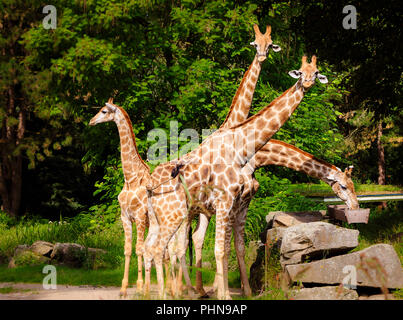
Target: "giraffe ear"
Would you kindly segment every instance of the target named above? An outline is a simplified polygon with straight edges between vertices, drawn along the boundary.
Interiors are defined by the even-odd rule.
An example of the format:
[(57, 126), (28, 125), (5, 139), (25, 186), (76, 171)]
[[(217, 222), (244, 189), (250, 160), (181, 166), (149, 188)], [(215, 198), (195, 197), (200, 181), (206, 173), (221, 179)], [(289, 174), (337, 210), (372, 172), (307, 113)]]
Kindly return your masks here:
[(318, 73), (317, 75), (317, 79), (322, 83), (324, 84), (328, 83), (328, 81), (327, 77), (323, 75)]
[(329, 173), (329, 175), (325, 178), (331, 181), (336, 181), (336, 177), (334, 173), (333, 172)]
[(271, 46), (273, 51), (276, 52), (281, 51), (281, 47), (275, 44), (272, 44)]
[(288, 73), (291, 77), (298, 79), (299, 77), (300, 79), (300, 77), (302, 73), (303, 72), (301, 72), (297, 70), (293, 70)]
[(345, 169), (345, 173), (347, 176), (351, 178), (352, 171), (354, 167), (355, 166), (350, 165), (352, 166), (349, 166), (349, 167)]

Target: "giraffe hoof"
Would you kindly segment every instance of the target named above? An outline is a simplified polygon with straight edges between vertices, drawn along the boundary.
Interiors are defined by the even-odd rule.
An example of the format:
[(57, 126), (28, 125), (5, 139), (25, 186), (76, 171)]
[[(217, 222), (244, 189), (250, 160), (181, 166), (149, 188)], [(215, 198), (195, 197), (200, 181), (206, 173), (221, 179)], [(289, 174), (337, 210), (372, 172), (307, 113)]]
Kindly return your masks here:
[(200, 294), (198, 298), (199, 299), (207, 299), (211, 297), (206, 293), (202, 294)]
[(122, 298), (126, 298), (127, 296), (127, 291), (125, 290), (123, 291), (122, 289), (119, 293), (119, 297)]

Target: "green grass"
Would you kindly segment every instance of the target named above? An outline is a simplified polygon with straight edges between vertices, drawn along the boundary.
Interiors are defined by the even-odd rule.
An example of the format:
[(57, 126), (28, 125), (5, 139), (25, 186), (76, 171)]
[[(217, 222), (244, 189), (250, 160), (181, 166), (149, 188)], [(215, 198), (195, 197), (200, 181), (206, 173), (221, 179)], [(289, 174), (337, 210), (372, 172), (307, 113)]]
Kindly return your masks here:
[(394, 247), (403, 265), (403, 236), (398, 236), (403, 234), (403, 212), (402, 203), (394, 202), (388, 202), (388, 209), (380, 210), (373, 204), (365, 204), (365, 206), (371, 208), (369, 220), (368, 224), (357, 224), (349, 225), (343, 222), (343, 226), (347, 228), (353, 228), (359, 230), (359, 246), (353, 250), (358, 251), (377, 243), (385, 243), (390, 244)]
[[(324, 183), (316, 184), (310, 184), (292, 184), (288, 186), (289, 190), (299, 193), (306, 196), (334, 196), (334, 192), (332, 190), (330, 186)], [(357, 195), (366, 194), (371, 194), (394, 193), (403, 193), (403, 189), (401, 186), (389, 185), (360, 184), (355, 183), (355, 188)]]
[[(83, 285), (106, 286), (120, 286), (123, 276), (123, 268), (96, 270), (75, 269), (62, 266), (56, 266), (57, 276), (57, 284), (76, 285), (76, 286)], [(33, 283), (42, 283), (44, 278), (47, 275), (42, 273), (43, 266), (26, 266), (10, 269), (3, 265), (4, 266), (0, 266), (0, 282), (10, 282)], [(135, 280), (133, 270), (131, 274), (133, 275), (132, 283)], [(151, 277), (156, 278), (154, 274)]]
[(5, 294), (21, 292), (28, 292), (32, 290), (28, 289), (21, 289), (10, 287), (4, 287), (0, 288), (0, 294)]

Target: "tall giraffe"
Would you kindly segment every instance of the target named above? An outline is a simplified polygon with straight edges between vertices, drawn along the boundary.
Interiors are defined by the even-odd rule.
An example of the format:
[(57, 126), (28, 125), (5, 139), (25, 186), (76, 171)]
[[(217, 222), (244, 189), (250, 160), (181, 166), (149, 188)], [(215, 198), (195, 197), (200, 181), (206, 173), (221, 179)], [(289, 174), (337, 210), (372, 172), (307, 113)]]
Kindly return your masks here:
[[(330, 185), (332, 189), (339, 198), (346, 203), (350, 209), (358, 209), (358, 202), (353, 182), (351, 178), (352, 166), (348, 168), (343, 172), (338, 168), (300, 149), (279, 140), (271, 139), (254, 156), (253, 161), (248, 162), (242, 170), (244, 174), (252, 177), (255, 170), (261, 167), (272, 165), (287, 167), (293, 170), (301, 171), (312, 177), (317, 178)], [(244, 234), (244, 230), (248, 208), (250, 202), (257, 191), (259, 186), (258, 182), (253, 178), (252, 184), (244, 186), (242, 193), (234, 207), (235, 212), (233, 221), (234, 241), (242, 286), (245, 295), (250, 296), (251, 292), (247, 275), (246, 265), (244, 259), (245, 253)], [(210, 218), (205, 215), (201, 215), (197, 228), (192, 238), (194, 242), (196, 257), (196, 278), (197, 282), (196, 287), (198, 292), (203, 295), (207, 295), (203, 288), (201, 273), (200, 269), (202, 264), (201, 261), (203, 243)], [(226, 241), (226, 249), (229, 250), (231, 237), (228, 235)]]
[[(251, 65), (245, 73), (241, 82), (235, 94), (227, 116), (221, 127), (222, 128), (230, 127), (241, 122), (247, 118), (252, 101), (256, 85), (261, 71), (262, 64), (266, 59), (270, 47), (275, 53), (281, 50), (280, 46), (273, 44), (271, 37), (271, 26), (267, 25), (266, 30), (264, 34), (260, 32), (258, 25), (255, 24), (253, 27), (255, 35), (255, 40), (250, 44), (256, 48), (256, 53)], [(175, 260), (177, 256), (186, 254), (184, 252), (177, 252), (177, 244), (182, 241), (188, 242), (188, 239), (184, 235), (180, 236), (178, 232), (170, 243), (169, 247), (169, 254), (171, 258), (171, 265), (175, 266)], [(182, 271), (180, 267), (176, 288), (180, 286), (182, 281), (181, 276)], [(192, 287), (188, 280), (189, 276), (185, 274), (185, 279), (187, 279), (187, 286)], [(198, 278), (202, 275), (198, 272), (196, 277)], [(185, 229), (181, 232), (187, 232)], [(177, 239), (178, 236), (182, 239)]]
[[(327, 82), (326, 77), (319, 74), (316, 65), (316, 57), (312, 56), (312, 62), (308, 64), (304, 55), (301, 68), (290, 72), (291, 77), (298, 78), (298, 82), (261, 111), (238, 125), (227, 129), (219, 129), (207, 138), (200, 146), (185, 157), (174, 168), (177, 173), (180, 169), (183, 174), (187, 191), (191, 194), (198, 197), (205, 207), (212, 210), (216, 215), (216, 227), (215, 250), (218, 280), (218, 299), (229, 298), (227, 271), (225, 267), (226, 253), (225, 246), (226, 234), (231, 233), (230, 214), (236, 197), (240, 194), (244, 178), (241, 172), (243, 167), (253, 156), (279, 129), (290, 116), (299, 104), (307, 90), (312, 87), (316, 79), (323, 83)], [(184, 192), (182, 184), (178, 186), (176, 177), (162, 185), (150, 184), (147, 187), (149, 191), (149, 215), (154, 217), (150, 223), (159, 222), (158, 226), (154, 226), (155, 233), (149, 233), (146, 240), (146, 274), (153, 258), (156, 265), (159, 285), (159, 294), (163, 296), (164, 286), (162, 279), (162, 275), (158, 276), (162, 271), (162, 257), (169, 240), (178, 229), (182, 223), (188, 223), (186, 207), (179, 207), (179, 202), (172, 205), (166, 201), (165, 193), (175, 193)], [(160, 170), (156, 169), (151, 176), (161, 182), (166, 166)], [(214, 187), (207, 193), (199, 193), (202, 189), (210, 186)], [(186, 262), (181, 260), (182, 268), (186, 268)]]
[(136, 223), (137, 236), (136, 247), (136, 254), (138, 258), (138, 269), (137, 290), (141, 291), (143, 286), (142, 271), (142, 259), (144, 252), (144, 240), (145, 230), (148, 224), (147, 211), (147, 193), (146, 186), (151, 178), (149, 167), (141, 158), (138, 152), (131, 121), (125, 110), (117, 105), (113, 104), (113, 99), (109, 99), (105, 106), (90, 120), (89, 125), (93, 126), (100, 123), (114, 121), (117, 126), (120, 138), (122, 168), (124, 176), (124, 186), (118, 197), (119, 202), (121, 209), (121, 218), (124, 230), (125, 240), (124, 254), (125, 256), (125, 267), (120, 294), (126, 297), (128, 284), (130, 262), (132, 251), (132, 222)]
[(262, 63), (266, 60), (268, 51), (271, 47), (274, 52), (277, 52), (281, 50), (279, 46), (272, 43), (271, 34), (271, 26), (266, 26), (266, 31), (263, 35), (260, 31), (256, 23), (253, 27), (255, 34), (255, 40), (249, 44), (254, 46), (257, 51), (251, 65), (245, 73), (240, 85), (236, 92), (226, 118), (220, 128), (231, 127), (238, 124), (243, 121), (248, 117), (249, 111), (252, 101), (256, 85), (261, 71)]

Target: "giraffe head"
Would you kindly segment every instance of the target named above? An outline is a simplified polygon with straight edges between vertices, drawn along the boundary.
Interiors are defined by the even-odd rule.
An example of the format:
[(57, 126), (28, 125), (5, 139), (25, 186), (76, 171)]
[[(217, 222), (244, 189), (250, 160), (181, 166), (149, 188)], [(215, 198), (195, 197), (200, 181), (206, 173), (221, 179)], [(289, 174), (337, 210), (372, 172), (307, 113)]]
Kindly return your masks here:
[(341, 170), (334, 172), (330, 173), (327, 178), (330, 182), (331, 186), (333, 190), (340, 199), (346, 203), (349, 209), (358, 209), (359, 205), (353, 182), (351, 178), (351, 174), (352, 172), (353, 166), (349, 166), (351, 167), (346, 168), (344, 172)]
[(257, 24), (256, 23), (253, 27), (255, 32), (255, 41), (251, 42), (250, 44), (256, 48), (257, 52), (257, 57), (259, 62), (263, 62), (267, 57), (267, 55), (269, 48), (272, 48), (274, 52), (277, 52), (281, 50), (279, 46), (272, 43), (271, 34), (271, 26), (267, 26), (266, 28), (266, 32), (263, 34), (261, 33)]
[(113, 98), (110, 98), (103, 108), (102, 107), (98, 113), (90, 120), (89, 125), (93, 126), (100, 123), (112, 121), (115, 121), (116, 111), (118, 108), (117, 106), (113, 104)]
[(305, 56), (302, 57), (302, 64), (300, 70), (293, 70), (289, 72), (289, 75), (294, 78), (298, 79), (304, 90), (308, 90), (310, 88), (314, 85), (316, 78), (322, 83), (327, 83), (328, 81), (327, 77), (319, 73), (316, 64), (316, 58), (315, 54), (312, 58), (310, 63), (307, 63), (307, 57)]

